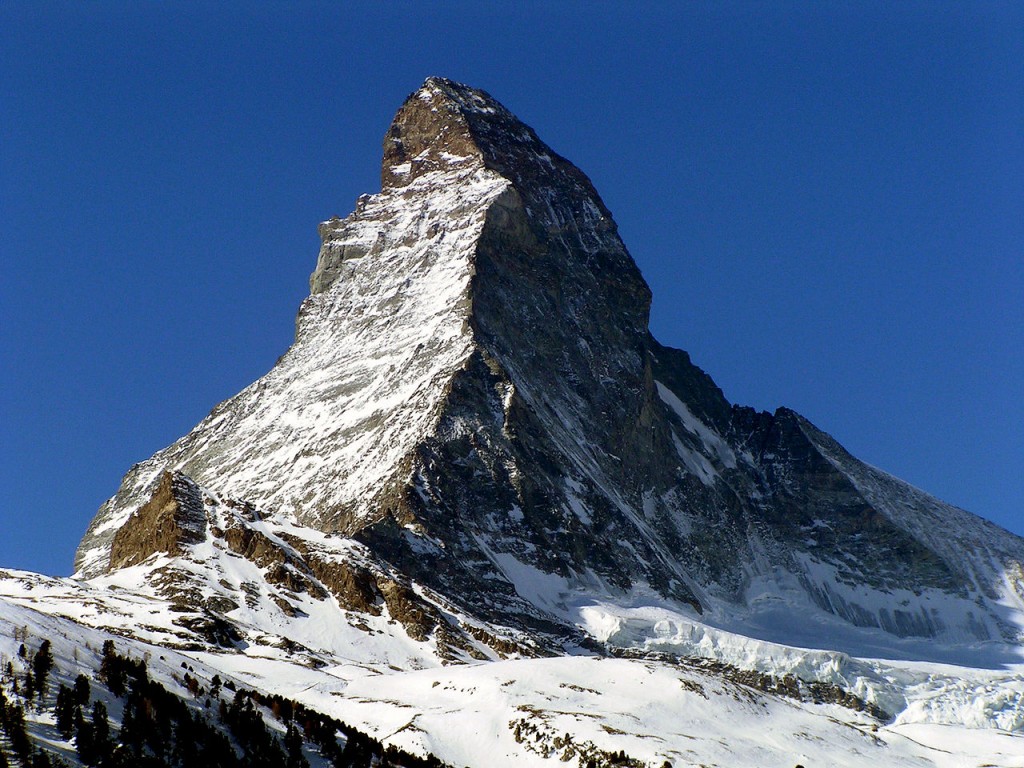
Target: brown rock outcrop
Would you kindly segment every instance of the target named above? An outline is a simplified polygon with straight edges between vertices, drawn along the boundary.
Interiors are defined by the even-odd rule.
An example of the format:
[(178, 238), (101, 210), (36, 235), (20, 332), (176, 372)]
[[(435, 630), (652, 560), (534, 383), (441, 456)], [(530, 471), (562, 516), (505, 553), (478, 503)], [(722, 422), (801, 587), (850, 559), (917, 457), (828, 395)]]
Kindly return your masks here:
[(165, 471), (150, 500), (136, 511), (116, 533), (112, 543), (110, 561), (111, 570), (141, 563), (155, 553), (180, 554), (184, 546), (202, 541), (205, 536), (206, 520), (201, 491), (191, 479), (182, 473)]

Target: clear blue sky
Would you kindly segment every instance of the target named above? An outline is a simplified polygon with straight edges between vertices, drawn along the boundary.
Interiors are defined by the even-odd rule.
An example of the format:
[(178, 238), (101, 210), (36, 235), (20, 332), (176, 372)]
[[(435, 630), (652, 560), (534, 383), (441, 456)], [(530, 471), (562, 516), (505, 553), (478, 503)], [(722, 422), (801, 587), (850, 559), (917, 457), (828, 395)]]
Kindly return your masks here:
[(448, 76), (488, 90), (593, 178), (654, 293), (652, 327), (660, 341), (688, 350), (736, 403), (797, 409), (864, 460), (1024, 535), (1024, 3), (444, 3), (237, 4), (5, 2), (0, 7), (0, 565), (66, 575), (81, 532), (128, 468), (189, 430), (216, 404), (264, 373), (287, 347), (318, 249), (317, 222), (349, 213), (358, 194), (377, 191), (381, 138), (397, 106), (430, 74)]

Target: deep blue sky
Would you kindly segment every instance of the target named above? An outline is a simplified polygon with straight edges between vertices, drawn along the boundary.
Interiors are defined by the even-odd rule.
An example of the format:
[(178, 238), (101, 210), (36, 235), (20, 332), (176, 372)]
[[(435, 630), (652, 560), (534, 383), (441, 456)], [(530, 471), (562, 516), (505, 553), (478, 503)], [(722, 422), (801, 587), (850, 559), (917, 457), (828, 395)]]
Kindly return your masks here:
[(431, 73), (448, 76), (488, 90), (593, 178), (654, 293), (652, 327), (660, 341), (687, 349), (736, 403), (797, 409), (863, 459), (1024, 535), (1024, 5), (1017, 3), (447, 3), (426, 10), (417, 3), (223, 5), (6, 2), (0, 10), (0, 565), (66, 575), (79, 536), (128, 468), (192, 428), (213, 406), (264, 373), (287, 347), (318, 249), (317, 222), (349, 213), (358, 194), (377, 191), (381, 138), (397, 106)]

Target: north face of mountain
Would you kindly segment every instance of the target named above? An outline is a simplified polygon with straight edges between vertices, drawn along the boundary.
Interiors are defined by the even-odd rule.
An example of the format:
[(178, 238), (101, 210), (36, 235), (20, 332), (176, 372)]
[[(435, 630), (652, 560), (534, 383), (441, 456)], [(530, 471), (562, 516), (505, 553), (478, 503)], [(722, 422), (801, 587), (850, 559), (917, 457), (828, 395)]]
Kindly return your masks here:
[[(647, 601), (784, 640), (796, 611), (827, 633), (840, 626), (882, 645), (925, 637), (953, 645), (1021, 639), (1016, 611), (1024, 610), (1024, 541), (862, 464), (802, 417), (784, 408), (769, 415), (733, 405), (685, 353), (659, 344), (647, 331), (650, 291), (621, 240), (610, 214), (587, 178), (485, 92), (433, 77), (405, 102), (385, 136), (381, 193), (360, 198), (352, 215), (321, 224), (322, 249), (297, 321), (296, 342), (268, 374), (218, 407), (188, 435), (135, 467), (93, 521), (75, 557), (78, 577), (94, 578), (204, 536), (184, 499), (189, 483), (259, 511), (262, 520), (327, 535), (316, 547), (337, 550), (336, 562), (357, 548), (363, 561), (344, 582), (382, 605), (387, 596), (373, 574), (388, 573), (416, 605), (427, 591), (475, 619), (564, 642), (583, 642), (581, 612), (603, 602), (625, 606)], [(323, 584), (307, 552), (286, 542), (286, 570)], [(636, 619), (630, 642), (644, 642), (662, 630)], [(417, 641), (435, 643), (435, 619)], [(175, 482), (179, 491), (172, 504), (161, 489)], [(217, 617), (230, 623), (234, 611), (225, 604)]]

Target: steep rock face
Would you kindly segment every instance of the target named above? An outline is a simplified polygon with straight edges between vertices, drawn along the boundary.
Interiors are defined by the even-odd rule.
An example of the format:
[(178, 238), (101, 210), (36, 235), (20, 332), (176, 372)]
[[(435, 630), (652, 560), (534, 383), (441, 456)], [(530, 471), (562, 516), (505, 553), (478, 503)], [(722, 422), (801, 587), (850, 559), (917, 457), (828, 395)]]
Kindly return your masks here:
[[(817, 609), (853, 625), (895, 634), (965, 641), (1017, 637), (1006, 605), (1021, 606), (1023, 543), (859, 463), (800, 416), (783, 408), (769, 415), (731, 405), (711, 379), (682, 352), (658, 344), (647, 331), (650, 294), (591, 182), (486, 93), (433, 77), (403, 104), (385, 138), (381, 193), (360, 198), (352, 215), (321, 224), (322, 249), (297, 321), (296, 341), (273, 371), (213, 411), (192, 433), (132, 469), (88, 529), (75, 561), (79, 577), (92, 577), (129, 562), (111, 555), (133, 512), (146, 502), (166, 468), (185, 473), (204, 486), (254, 505), (276, 519), (355, 539), (397, 571), (489, 620), (555, 634), (575, 634), (571, 606), (582, 599), (623, 600), (650, 592), (713, 618), (761, 605), (766, 595), (789, 611)], [(955, 545), (928, 531), (928, 520), (945, 516), (957, 520)], [(388, 590), (341, 574), (347, 594), (388, 597)]]
[(137, 564), (158, 553), (173, 555), (182, 554), (186, 546), (202, 541), (206, 535), (206, 520), (199, 491), (190, 479), (179, 473), (163, 472), (151, 499), (137, 510), (115, 534), (111, 543), (109, 567), (115, 569)]

